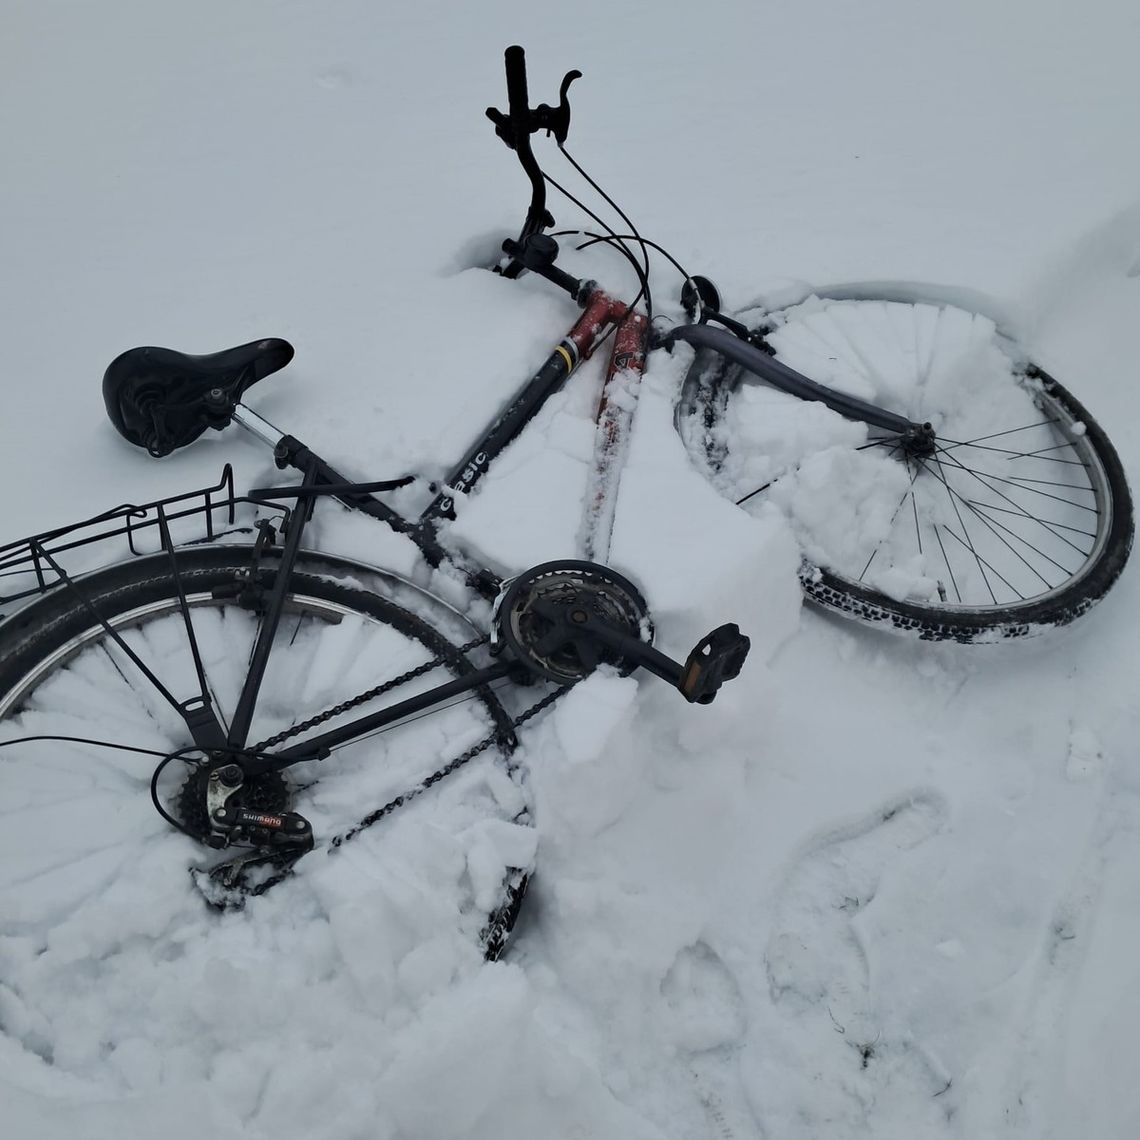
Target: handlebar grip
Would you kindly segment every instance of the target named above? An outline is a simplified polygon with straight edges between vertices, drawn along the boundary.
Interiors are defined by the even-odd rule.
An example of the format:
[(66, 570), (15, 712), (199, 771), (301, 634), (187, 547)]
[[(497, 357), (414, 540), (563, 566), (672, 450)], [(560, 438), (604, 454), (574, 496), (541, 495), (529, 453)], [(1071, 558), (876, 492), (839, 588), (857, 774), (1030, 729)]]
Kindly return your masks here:
[(529, 131), (529, 102), (524, 49), (518, 45), (513, 45), (504, 50), (508, 99), (508, 115), (512, 122), (525, 131)]

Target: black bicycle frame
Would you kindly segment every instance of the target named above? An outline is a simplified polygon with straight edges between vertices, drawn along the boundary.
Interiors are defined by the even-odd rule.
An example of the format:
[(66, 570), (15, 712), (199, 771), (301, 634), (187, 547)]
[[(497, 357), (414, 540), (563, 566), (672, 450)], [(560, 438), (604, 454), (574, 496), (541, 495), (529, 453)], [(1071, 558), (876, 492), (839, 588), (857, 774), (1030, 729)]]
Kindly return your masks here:
[[(411, 537), (432, 566), (449, 560), (463, 571), (472, 587), (489, 601), (499, 594), (503, 580), (488, 568), (466, 563), (440, 543), (436, 533), (440, 523), (454, 518), (454, 495), (471, 491), (496, 457), (517, 438), (546, 402), (616, 326), (608, 379), (618, 370), (640, 371), (644, 364), (646, 320), (596, 288), (586, 295), (583, 315), (445, 480), (444, 486), (418, 518), (410, 521), (374, 496), (373, 491), (392, 488), (410, 480), (359, 483), (348, 480), (319, 455), (291, 435), (274, 437), (265, 430), (271, 426), (240, 404), (233, 419), (273, 447), (278, 466), (296, 468), (304, 473), (300, 486), (253, 489), (248, 496), (253, 500), (298, 499), (298, 507), (290, 513), (279, 552), (274, 554), (276, 575), (265, 606), (249, 668), (225, 742), (226, 749), (239, 752), (245, 747), (252, 716), (278, 625), (314, 497), (327, 494)], [(242, 759), (246, 776), (284, 768), (302, 760), (324, 758), (332, 748), (446, 700), (504, 677), (515, 667), (505, 661), (456, 679), (270, 756)], [(188, 724), (197, 744), (218, 748), (218, 731), (214, 725)], [(598, 415), (605, 415), (606, 401), (604, 395)]]
[(335, 747), (380, 730), (452, 698), (490, 684), (509, 675), (518, 666), (512, 661), (499, 661), (488, 667), (474, 671), (353, 721), (268, 756), (243, 758), (242, 767), (246, 777), (259, 775), (269, 771), (281, 771), (300, 761), (326, 759)]
[[(371, 493), (406, 483), (407, 479), (375, 483), (353, 483), (292, 435), (274, 437), (265, 430), (271, 426), (240, 404), (233, 419), (274, 447), (277, 466), (298, 468), (305, 475), (300, 487), (255, 489), (249, 493), (252, 499), (335, 497), (350, 508), (364, 512), (412, 539), (433, 567), (448, 561), (461, 570), (474, 590), (491, 601), (501, 592), (502, 579), (488, 568), (469, 563), (439, 542), (438, 525), (454, 518), (455, 495), (471, 492), (498, 456), (518, 437), (547, 401), (610, 332), (617, 328), (606, 383), (623, 369), (640, 373), (644, 365), (648, 322), (599, 289), (585, 291), (583, 315), (447, 477), (442, 488), (415, 520), (408, 520)], [(843, 415), (910, 438), (926, 426), (813, 382), (730, 332), (697, 324), (672, 331), (670, 338), (713, 349), (781, 389), (805, 400), (819, 401)], [(299, 761), (326, 757), (332, 748), (507, 675), (514, 666), (504, 661), (451, 681), (269, 756), (242, 759), (247, 776), (284, 768)], [(242, 750), (268, 657), (311, 506), (299, 501), (288, 522), (276, 575), (237, 710), (227, 738), (228, 748)], [(599, 411), (603, 451), (608, 443), (607, 400), (604, 394)]]
[(381, 484), (353, 483), (293, 435), (273, 436), (271, 426), (240, 403), (232, 419), (274, 448), (277, 465), (311, 473), (313, 481), (300, 488), (255, 488), (248, 497), (264, 500), (326, 494), (412, 538), (432, 567), (447, 561), (458, 566), (474, 590), (489, 601), (498, 596), (503, 580), (490, 569), (466, 561), (438, 541), (438, 525), (455, 518), (455, 495), (471, 492), (495, 460), (522, 432), (548, 400), (616, 327), (609, 372), (626, 369), (640, 370), (644, 363), (645, 320), (598, 288), (587, 294), (581, 317), (443, 481), (441, 489), (416, 519), (409, 520), (373, 495), (370, 488), (395, 486), (408, 480), (395, 480)]

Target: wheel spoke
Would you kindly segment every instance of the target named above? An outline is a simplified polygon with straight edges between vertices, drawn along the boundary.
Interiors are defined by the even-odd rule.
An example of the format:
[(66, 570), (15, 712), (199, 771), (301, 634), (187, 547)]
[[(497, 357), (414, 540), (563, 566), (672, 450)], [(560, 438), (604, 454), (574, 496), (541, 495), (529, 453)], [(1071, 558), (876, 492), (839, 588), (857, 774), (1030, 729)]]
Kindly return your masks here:
[[(956, 500), (946, 479), (935, 473), (945, 490), (963, 533), (964, 539), (956, 534), (951, 528), (946, 527), (947, 531), (961, 542), (970, 551), (974, 558), (993, 604), (997, 605), (997, 599), (986, 572), (987, 565), (969, 539), (969, 533), (961, 514)], [(923, 468), (929, 470), (924, 463)]]
[(958, 602), (962, 603), (962, 597), (951, 565), (948, 557), (940, 534), (938, 525), (936, 523), (933, 529), (937, 541)]
[[(1065, 524), (1055, 520), (1034, 519), (1049, 526), (1067, 530), (1080, 535), (1094, 539), (1097, 537), (1096, 532), (1084, 530), (1078, 527)], [(1017, 511), (991, 503), (982, 504), (989, 510), (1025, 517), (1023, 511)], [(972, 504), (979, 505), (978, 500), (969, 500)]]
[(945, 477), (944, 473), (940, 472), (939, 477), (952, 495), (970, 509), (1000, 542), (1039, 579), (1047, 589), (1052, 589), (1054, 584), (1050, 582), (1034, 567), (1023, 556), (999, 531), (999, 529), (1011, 535), (1046, 559), (1067, 575), (1072, 572), (1006, 527), (989, 520), (971, 500), (967, 500), (951, 487)]
[[(916, 499), (914, 491), (914, 484), (918, 473), (916, 469), (911, 477), (910, 488), (910, 497), (915, 526), (916, 537), (918, 552), (921, 556), (923, 550)], [(911, 469), (911, 464), (908, 456), (907, 461), (908, 473)]]
[[(968, 537), (964, 538), (956, 533), (951, 527), (945, 526), (946, 532), (962, 544), (973, 556), (978, 562), (979, 567), (985, 567), (1023, 602), (1025, 597), (1008, 580), (987, 561), (980, 556)], [(995, 605), (997, 604), (995, 595), (987, 577), (983, 574)]]
[(865, 451), (877, 447), (881, 447), (891, 443), (893, 452), (899, 446), (899, 437), (895, 435), (879, 437), (855, 448), (856, 451)]
[[(1007, 460), (1041, 458), (1042, 462), (1054, 463), (1069, 466), (1085, 467), (1084, 463), (1079, 459), (1065, 459), (1054, 456), (1043, 458), (1045, 452), (1054, 449), (1041, 449), (1037, 451), (1016, 451), (1011, 449), (999, 448), (968, 443), (959, 443), (939, 436), (940, 449), (946, 452), (952, 451), (964, 447), (1005, 456)], [(1057, 449), (1074, 446), (1071, 444), (1061, 444)]]
[[(1058, 531), (1054, 529), (1047, 523), (1031, 513), (997, 488), (992, 486), (977, 472), (954, 461), (952, 466), (970, 475), (993, 493), (997, 495), (1014, 509), (1014, 513), (1019, 513), (1024, 517), (1040, 525), (1083, 556), (1086, 552)], [(1032, 488), (1023, 489), (1067, 504), (1076, 507), (1096, 513), (1095, 508), (1086, 507)], [(1000, 482), (1009, 482), (1005, 480), (994, 480)]]
[(736, 506), (741, 506), (756, 495), (761, 493), (766, 490), (773, 484), (769, 481), (748, 493), (736, 501)]
[[(996, 519), (991, 519), (985, 512), (989, 504), (980, 504), (975, 501), (967, 500), (973, 511), (992, 528), (996, 527), (1018, 541), (1062, 572), (1067, 575), (1074, 573), (1076, 568), (1067, 567)], [(1052, 588), (1053, 584), (1049, 582), (1035, 569), (1027, 561), (1025, 564), (1036, 574), (1047, 587)], [(1011, 546), (1011, 550), (1016, 554), (1016, 549)]]
[(911, 476), (910, 482), (907, 489), (900, 498), (894, 510), (882, 537), (872, 551), (859, 576), (858, 581), (863, 581), (868, 569), (889, 535), (900, 511), (908, 497), (913, 498), (913, 486), (918, 474), (917, 468)]
[(1048, 461), (1070, 464), (1083, 465), (1080, 460), (1063, 460), (1049, 454), (1067, 448), (1075, 451), (1075, 445), (1070, 441), (1065, 441), (1052, 446), (1029, 451), (1010, 454), (1010, 460), (1017, 458), (1035, 458), (1043, 456), (1049, 456)]
[[(1051, 486), (1063, 489), (1071, 489), (1086, 493), (1096, 494), (1096, 489), (1090, 484), (1072, 484), (1051, 480), (1046, 480), (1016, 475), (1010, 475), (1004, 480), (1019, 484), (1026, 483), (1031, 483), (1046, 486)], [(1064, 500), (1073, 505), (1078, 505), (1069, 500)]]

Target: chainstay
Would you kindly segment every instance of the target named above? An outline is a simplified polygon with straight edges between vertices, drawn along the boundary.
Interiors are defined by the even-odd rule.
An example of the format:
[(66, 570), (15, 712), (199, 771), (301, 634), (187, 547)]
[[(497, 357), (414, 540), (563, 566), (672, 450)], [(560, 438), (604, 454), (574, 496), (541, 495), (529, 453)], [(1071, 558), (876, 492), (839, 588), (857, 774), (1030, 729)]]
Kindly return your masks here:
[[(500, 740), (500, 732), (493, 732), (476, 743), (415, 786), (367, 815), (349, 830), (334, 837), (329, 841), (329, 851), (337, 850), (342, 845), (458, 770)], [(516, 729), (538, 715), (572, 687), (568, 684), (557, 687), (512, 720), (512, 727)]]
[[(394, 678), (343, 702), (305, 721), (292, 726), (253, 746), (248, 750), (253, 753), (261, 753), (326, 722), (421, 676), (446, 663), (447, 659), (441, 655), (436, 657)], [(484, 634), (457, 648), (456, 652), (464, 655), (489, 641), (489, 636)]]

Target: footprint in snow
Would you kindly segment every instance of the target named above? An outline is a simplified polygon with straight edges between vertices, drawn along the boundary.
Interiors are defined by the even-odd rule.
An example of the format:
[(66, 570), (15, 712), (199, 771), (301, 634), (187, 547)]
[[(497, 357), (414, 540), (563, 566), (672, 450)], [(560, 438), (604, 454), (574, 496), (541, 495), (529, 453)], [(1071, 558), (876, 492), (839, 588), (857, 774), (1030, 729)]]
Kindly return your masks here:
[(891, 803), (859, 822), (828, 833), (816, 841), (791, 872), (782, 891), (774, 928), (765, 957), (772, 1000), (790, 1007), (825, 1007), (840, 1028), (856, 1034), (873, 1030), (869, 998), (869, 974), (866, 952), (850, 921), (874, 899), (882, 875), (891, 862), (939, 831), (947, 815), (943, 800), (935, 793), (923, 793)]
[(738, 1052), (747, 1030), (744, 1002), (737, 980), (715, 951), (702, 941), (682, 949), (660, 985), (670, 1031), (710, 1123), (710, 1135), (718, 1140), (753, 1140), (762, 1134), (742, 1087)]
[(953, 1117), (949, 1075), (932, 1055), (898, 1026), (885, 1032), (866, 954), (855, 917), (872, 903), (888, 868), (942, 829), (949, 811), (939, 794), (925, 790), (893, 801), (865, 818), (817, 837), (790, 871), (780, 891), (764, 962), (773, 1011), (784, 1013), (766, 1025), (759, 1066), (749, 1079), (752, 1102), (765, 1105), (765, 1119), (773, 1134), (791, 1127), (843, 1127), (883, 1135), (906, 1122), (923, 1121), (932, 1136)]

